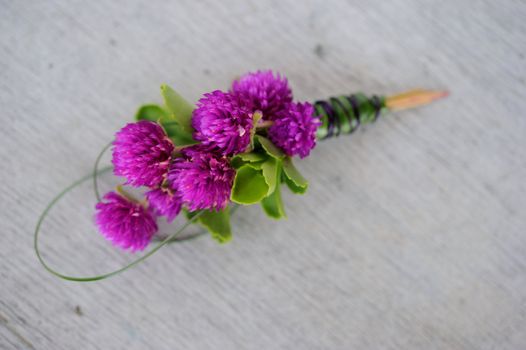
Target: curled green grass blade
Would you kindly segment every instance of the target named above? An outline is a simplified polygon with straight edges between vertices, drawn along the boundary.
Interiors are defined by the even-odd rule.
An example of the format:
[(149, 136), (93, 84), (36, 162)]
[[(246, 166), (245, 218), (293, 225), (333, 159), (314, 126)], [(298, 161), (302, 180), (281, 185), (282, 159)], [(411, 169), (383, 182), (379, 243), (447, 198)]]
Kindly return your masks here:
[(93, 177), (93, 186), (96, 198), (99, 203), (101, 199), (101, 198), (98, 186), (98, 177), (99, 173), (98, 169), (100, 161), (105, 152), (110, 148), (113, 142), (110, 142), (101, 150), (96, 159), (94, 165), (92, 177)]
[(143, 256), (135, 260), (121, 268), (104, 274), (93, 276), (69, 276), (61, 273), (53, 269), (46, 263), (41, 255), (39, 247), (39, 237), (42, 224), (50, 211), (60, 200), (63, 197), (72, 190), (83, 183), (103, 173), (110, 171), (112, 167), (106, 167), (99, 170), (74, 182), (59, 193), (47, 206), (39, 218), (34, 233), (34, 249), (39, 261), (47, 271), (56, 276), (65, 280), (81, 282), (86, 282), (102, 280), (121, 273), (137, 265), (153, 255), (154, 254), (165, 245), (178, 236), (202, 214), (198, 213), (185, 223), (180, 229), (168, 236), (150, 251)]

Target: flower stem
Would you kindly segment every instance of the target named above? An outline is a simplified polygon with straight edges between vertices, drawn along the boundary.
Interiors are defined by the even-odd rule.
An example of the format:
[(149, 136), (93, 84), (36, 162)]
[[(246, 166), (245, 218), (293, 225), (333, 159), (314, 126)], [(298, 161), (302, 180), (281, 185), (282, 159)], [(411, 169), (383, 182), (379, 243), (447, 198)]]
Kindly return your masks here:
[(388, 109), (393, 110), (401, 110), (413, 108), (429, 104), (437, 100), (448, 96), (450, 92), (446, 91), (436, 91), (420, 89), (415, 89), (403, 93), (388, 97), (386, 99), (385, 103)]
[(266, 120), (262, 121), (260, 119), (260, 121), (255, 128), (259, 130), (268, 128), (274, 124), (274, 122), (270, 120)]
[(139, 200), (135, 198), (135, 197), (125, 190), (124, 189), (122, 185), (118, 185), (117, 187), (116, 185), (116, 191), (122, 196), (129, 200), (129, 201), (138, 203), (139, 201)]

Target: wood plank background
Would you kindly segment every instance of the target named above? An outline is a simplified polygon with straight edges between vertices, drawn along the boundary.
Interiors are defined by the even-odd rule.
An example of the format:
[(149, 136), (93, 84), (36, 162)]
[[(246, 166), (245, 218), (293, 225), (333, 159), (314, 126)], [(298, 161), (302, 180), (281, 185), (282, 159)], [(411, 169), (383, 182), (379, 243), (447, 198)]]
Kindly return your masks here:
[[(416, 0), (328, 1), (20, 1), (0, 0), (0, 155), (2, 191), (0, 209), (0, 349), (526, 349), (526, 23), (525, 1), (420, 1)], [(131, 119), (139, 103), (160, 101), (159, 84), (169, 83), (195, 102), (204, 91), (227, 88), (234, 76), (260, 68), (271, 68), (287, 74), (299, 101), (358, 91), (388, 95), (416, 87), (449, 88), (452, 97), (426, 108), (392, 115), (353, 135), (321, 143), (299, 166), (312, 185), (306, 197), (285, 196), (288, 219), (282, 222), (269, 221), (258, 207), (243, 208), (234, 220), (235, 236), (231, 243), (221, 247), (207, 237), (167, 248), (142, 265), (111, 280), (88, 284), (65, 282), (45, 272), (32, 251), (32, 232), (39, 214), (58, 191), (89, 172), (96, 155), (118, 128)], [(75, 275), (104, 272), (131, 260), (129, 255), (114, 251), (98, 234), (91, 223), (94, 201), (89, 183), (72, 193), (54, 210), (42, 233), (44, 255), (52, 265)], [(115, 180), (106, 177), (102, 186), (107, 189)]]

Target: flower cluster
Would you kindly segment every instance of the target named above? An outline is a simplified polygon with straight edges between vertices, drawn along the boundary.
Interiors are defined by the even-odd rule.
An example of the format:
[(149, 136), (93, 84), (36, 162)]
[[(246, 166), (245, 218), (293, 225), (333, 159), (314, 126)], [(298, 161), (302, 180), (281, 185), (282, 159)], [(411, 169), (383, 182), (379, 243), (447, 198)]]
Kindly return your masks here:
[[(112, 151), (112, 160), (115, 175), (123, 176), (126, 180), (125, 184), (135, 187), (149, 187), (142, 202), (127, 195), (109, 192), (96, 207), (96, 222), (103, 235), (117, 246), (134, 251), (144, 249), (157, 230), (156, 218), (163, 215), (171, 222), (185, 206), (189, 212), (201, 210), (222, 210), (229, 204), (233, 184), (236, 173), (230, 162), (232, 156), (249, 151), (252, 143), (251, 137), (260, 130), (288, 156), (306, 157), (315, 145), (315, 133), (320, 121), (314, 114), (314, 107), (308, 103), (294, 103), (287, 79), (270, 71), (258, 71), (244, 75), (233, 83), (231, 89), (227, 92), (217, 90), (206, 94), (198, 102), (192, 116), (193, 139), (200, 143), (178, 148), (170, 138), (161, 124), (145, 120), (129, 124), (116, 133)], [(254, 118), (256, 111), (262, 118)]]

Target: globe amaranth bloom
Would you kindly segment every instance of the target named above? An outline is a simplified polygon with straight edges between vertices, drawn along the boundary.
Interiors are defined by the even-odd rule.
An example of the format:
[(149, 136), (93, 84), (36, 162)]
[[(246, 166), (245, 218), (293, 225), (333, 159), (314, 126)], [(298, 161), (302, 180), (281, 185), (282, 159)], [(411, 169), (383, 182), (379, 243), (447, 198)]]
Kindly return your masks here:
[(193, 136), (195, 140), (200, 141), (204, 144), (216, 149), (223, 155), (232, 155), (244, 152), (247, 148), (250, 142), (250, 136), (253, 125), (252, 114), (250, 110), (245, 106), (239, 98), (231, 94), (217, 90), (210, 93), (205, 94), (203, 98), (198, 101), (197, 108), (193, 111), (192, 125), (195, 130)]
[(141, 121), (128, 124), (116, 133), (116, 137), (114, 142), (112, 162), (114, 166), (114, 174), (125, 177), (127, 181), (126, 183), (133, 186), (149, 186), (151, 187), (159, 185), (165, 177), (169, 167), (172, 153), (174, 150), (174, 145), (160, 125), (154, 122), (148, 121)]
[(151, 207), (156, 213), (157, 215), (166, 216), (168, 222), (173, 221), (180, 211), (182, 206), (182, 201), (178, 193), (179, 192), (174, 191), (169, 188), (162, 187), (158, 187), (151, 190), (145, 193), (145, 195)]
[(178, 191), (179, 195), (190, 211), (194, 211), (204, 209), (212, 209), (219, 210), (223, 209), (228, 205), (235, 174), (235, 170), (230, 166), (229, 161), (226, 157), (210, 151), (210, 149), (202, 145), (197, 145), (186, 148), (182, 150), (182, 157), (176, 159), (172, 164), (167, 179), (170, 186), (174, 191)]
[(319, 118), (314, 116), (314, 107), (309, 103), (291, 103), (283, 110), (277, 113), (276, 117), (273, 124), (268, 130), (268, 135), (272, 142), (285, 151), (286, 154), (290, 156), (298, 155), (303, 158), (309, 155), (311, 149), (315, 148), (316, 142), (316, 132), (317, 128), (320, 124)]
[(102, 234), (116, 246), (134, 251), (143, 250), (148, 244), (158, 228), (151, 210), (146, 208), (140, 204), (121, 195), (115, 192), (109, 192), (103, 198), (102, 202), (97, 203), (96, 210), (95, 220)]
[(288, 81), (285, 77), (281, 77), (279, 73), (275, 75), (269, 70), (267, 71), (259, 71), (246, 74), (237, 80), (233, 82), (231, 92), (243, 99), (248, 107), (253, 111), (260, 110), (263, 114), (263, 118), (269, 120), (275, 119), (276, 113), (283, 109), (287, 104), (292, 102), (292, 92), (288, 85)]

